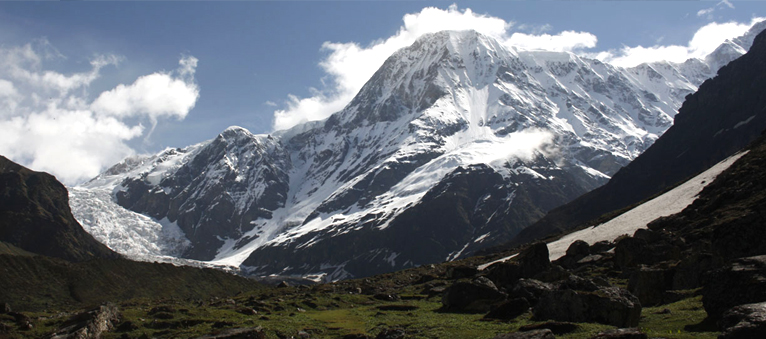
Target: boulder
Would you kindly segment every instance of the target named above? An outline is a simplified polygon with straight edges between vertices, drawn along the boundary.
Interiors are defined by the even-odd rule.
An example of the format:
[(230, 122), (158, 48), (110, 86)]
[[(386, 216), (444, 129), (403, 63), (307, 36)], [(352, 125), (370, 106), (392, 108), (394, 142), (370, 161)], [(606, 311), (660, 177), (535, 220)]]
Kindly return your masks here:
[(639, 239), (645, 240), (649, 244), (658, 242), (663, 241), (663, 237), (659, 232), (649, 229), (639, 229), (634, 232), (633, 237)]
[(642, 306), (653, 306), (663, 304), (665, 291), (671, 289), (672, 285), (673, 271), (671, 270), (645, 267), (641, 267), (631, 273), (628, 285), (628, 290), (638, 298)]
[(590, 245), (586, 242), (581, 240), (577, 240), (571, 244), (567, 250), (565, 255), (555, 261), (555, 263), (565, 268), (571, 269), (575, 267), (578, 261), (587, 256), (590, 255)]
[(503, 287), (515, 284), (522, 276), (521, 268), (519, 264), (512, 262), (502, 262), (491, 265), (487, 270), (486, 277), (498, 286)]
[(443, 310), (454, 312), (477, 313), (483, 313), (487, 312), (493, 307), (506, 299), (506, 294), (499, 291), (492, 281), (484, 277), (480, 277), (470, 282), (459, 282), (455, 283), (445, 290), (442, 298)]
[(518, 332), (503, 334), (499, 334), (492, 339), (554, 339), (555, 337), (552, 332), (548, 329), (538, 329), (540, 330), (535, 330), (523, 332)]
[(637, 328), (618, 328), (620, 329), (605, 330), (607, 331), (599, 332), (595, 337), (594, 335), (593, 339), (648, 339), (647, 335)]
[(509, 298), (523, 298), (529, 301), (532, 305), (536, 304), (541, 296), (554, 290), (553, 285), (532, 279), (521, 279), (509, 290)]
[(616, 244), (615, 249), (614, 262), (617, 267), (623, 270), (641, 265), (652, 265), (661, 262), (671, 260), (678, 260), (681, 256), (681, 251), (679, 247), (662, 240), (651, 243), (642, 238), (628, 237), (621, 240)]
[(523, 314), (529, 310), (531, 305), (527, 299), (523, 298), (516, 298), (507, 301), (494, 308), (487, 314), (482, 318), (487, 319), (493, 319), (502, 320), (506, 321), (514, 319), (519, 316)]
[[(725, 259), (731, 259), (759, 255), (766, 253), (766, 242), (761, 240), (766, 238), (766, 225), (760, 211), (741, 211), (736, 218), (723, 223), (717, 226), (713, 232), (712, 239), (712, 246), (715, 253), (719, 254)], [(746, 190), (741, 190), (739, 194), (752, 194)]]
[(702, 278), (704, 274), (712, 270), (722, 267), (724, 263), (721, 258), (708, 253), (695, 252), (680, 261), (675, 268), (675, 272), (673, 276), (672, 287), (673, 290), (681, 290), (694, 289), (702, 286)]
[(572, 243), (569, 247), (566, 252), (566, 257), (577, 258), (576, 261), (590, 254), (590, 245), (586, 242), (581, 240), (577, 240)]
[(605, 256), (600, 254), (593, 254), (585, 257), (581, 259), (576, 262), (577, 265), (585, 265), (596, 264), (603, 260), (604, 260)]
[(590, 246), (589, 253), (594, 254), (599, 254), (604, 253), (614, 248), (615, 244), (613, 242), (606, 240), (601, 241), (597, 242)]
[(553, 291), (542, 296), (534, 308), (534, 320), (552, 320), (578, 322), (594, 322), (621, 327), (633, 327), (638, 325), (641, 312), (641, 306), (638, 299), (626, 290), (613, 287), (607, 287), (591, 292), (567, 289)]
[(707, 275), (704, 280), (702, 293), (703, 297), (703, 305), (711, 320), (719, 320), (725, 311), (735, 306), (762, 302), (766, 302), (766, 255), (752, 257), (740, 258), (722, 268), (714, 271)]
[(447, 273), (447, 279), (453, 279), (472, 278), (478, 273), (478, 269), (476, 267), (472, 266), (460, 265), (462, 266), (456, 266), (448, 268)]
[(561, 266), (556, 264), (557, 265), (551, 265), (548, 269), (533, 276), (532, 278), (545, 282), (551, 283), (556, 282), (567, 279), (571, 274), (565, 268)]
[(635, 266), (642, 261), (641, 257), (647, 252), (648, 244), (645, 240), (630, 237), (626, 237), (618, 241), (615, 247), (615, 254), (614, 261), (616, 266), (623, 270), (626, 268)]
[(101, 338), (102, 333), (112, 330), (120, 321), (121, 315), (117, 306), (111, 304), (107, 304), (99, 307), (76, 315), (65, 321), (57, 331), (49, 338), (54, 339), (62, 339), (75, 338), (80, 339)]
[(448, 287), (444, 285), (434, 285), (430, 286), (427, 286), (419, 293), (422, 294), (428, 295), (428, 297), (434, 297), (432, 296), (442, 295)]
[(525, 278), (529, 278), (533, 277), (537, 274), (545, 271), (549, 269), (551, 265), (549, 257), (549, 252), (546, 244), (542, 242), (538, 242), (531, 245), (520, 252), (517, 258), (521, 271), (521, 276)]
[(559, 283), (559, 289), (569, 289), (579, 291), (583, 291), (592, 292), (598, 290), (600, 287), (592, 280), (587, 278), (583, 278), (576, 275), (570, 275), (567, 279)]
[(748, 304), (733, 307), (724, 313), (721, 323), (723, 332), (719, 339), (750, 338), (766, 338), (766, 302), (762, 303)]

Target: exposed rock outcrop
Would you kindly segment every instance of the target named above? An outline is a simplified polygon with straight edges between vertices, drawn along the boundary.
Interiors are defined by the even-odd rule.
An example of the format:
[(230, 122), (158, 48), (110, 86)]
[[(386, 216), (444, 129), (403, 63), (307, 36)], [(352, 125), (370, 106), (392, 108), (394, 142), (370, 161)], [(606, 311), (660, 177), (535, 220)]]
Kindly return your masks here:
[(121, 318), (120, 312), (117, 306), (112, 304), (106, 304), (92, 310), (78, 314), (66, 321), (57, 332), (48, 338), (53, 339), (97, 339), (101, 338), (102, 334), (111, 330), (118, 324)]

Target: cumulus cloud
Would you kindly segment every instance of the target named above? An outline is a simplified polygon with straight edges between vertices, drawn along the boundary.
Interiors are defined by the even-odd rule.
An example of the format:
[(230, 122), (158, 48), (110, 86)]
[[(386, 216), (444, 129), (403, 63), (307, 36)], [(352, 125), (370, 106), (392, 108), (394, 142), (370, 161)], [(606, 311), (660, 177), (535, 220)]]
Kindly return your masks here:
[(657, 45), (649, 47), (639, 46), (632, 47), (626, 46), (618, 50), (606, 51), (591, 55), (599, 60), (619, 66), (630, 67), (646, 62), (664, 61), (683, 62), (691, 58), (703, 58), (712, 52), (721, 44), (727, 40), (743, 35), (754, 25), (766, 19), (766, 18), (754, 18), (748, 23), (729, 22), (723, 23), (712, 22), (700, 28), (686, 45)]
[[(343, 108), (390, 55), (397, 50), (410, 45), (422, 35), (445, 30), (475, 30), (485, 35), (493, 37), (507, 45), (528, 49), (542, 49), (564, 51), (574, 51), (595, 46), (597, 41), (595, 35), (585, 32), (564, 31), (557, 34), (529, 34), (517, 32), (512, 33), (515, 23), (495, 17), (476, 13), (469, 9), (459, 9), (455, 4), (446, 9), (427, 7), (418, 12), (404, 15), (403, 24), (394, 36), (372, 42), (366, 47), (354, 42), (345, 43), (329, 42), (323, 43), (322, 50), (329, 54), (318, 64), (328, 76), (322, 89), (311, 88), (311, 97), (302, 98), (295, 95), (289, 95), (285, 103), (285, 109), (275, 111), (273, 129), (278, 130), (287, 129), (303, 122), (323, 119)], [(545, 25), (530, 29), (537, 32), (552, 30), (551, 26)], [(519, 29), (530, 30), (529, 26), (525, 26)]]
[(432, 7), (425, 8), (418, 13), (406, 14), (403, 18), (403, 24), (395, 35), (364, 46), (353, 42), (347, 43), (327, 42), (323, 44), (322, 50), (328, 53), (327, 57), (319, 63), (330, 79), (322, 89), (311, 89), (312, 96), (304, 98), (289, 94), (286, 104), (287, 108), (274, 112), (274, 130), (286, 129), (306, 121), (321, 120), (342, 109), (389, 56), (397, 50), (410, 45), (420, 36), (444, 30), (462, 30), (473, 29), (481, 33), (502, 39), (506, 39), (506, 32), (515, 24), (499, 18), (478, 14), (469, 9), (459, 10), (455, 4), (445, 10)]
[(106, 167), (135, 152), (128, 146), (127, 141), (143, 136), (146, 131), (143, 122), (150, 121), (153, 127), (161, 117), (183, 119), (194, 106), (200, 92), (194, 81), (194, 73), (197, 63), (197, 58), (187, 56), (180, 59), (178, 71), (170, 72), (159, 72), (139, 77), (133, 84), (120, 84), (108, 91), (102, 92), (91, 102), (88, 92), (89, 85), (99, 77), (101, 68), (122, 62), (122, 58), (113, 55), (97, 56), (90, 61), (90, 70), (66, 74), (45, 68), (47, 61), (65, 58), (46, 39), (20, 46), (0, 47), (0, 154), (35, 170), (50, 172), (66, 184), (75, 184), (98, 174)]
[(564, 31), (555, 35), (546, 34), (538, 35), (519, 33), (512, 34), (510, 38), (505, 40), (505, 44), (511, 46), (527, 50), (543, 50), (550, 51), (569, 52), (596, 47), (597, 37), (590, 33), (586, 32)]
[[(393, 36), (375, 41), (366, 46), (353, 42), (325, 42), (321, 48), (328, 55), (318, 63), (326, 75), (323, 79), (323, 88), (310, 88), (310, 97), (301, 97), (291, 94), (284, 103), (284, 109), (275, 110), (273, 126), (275, 130), (287, 129), (303, 122), (323, 119), (343, 109), (364, 84), (389, 56), (399, 49), (410, 45), (422, 35), (443, 30), (463, 30), (472, 29), (496, 39), (505, 45), (521, 49), (559, 51), (570, 52), (594, 58), (620, 66), (630, 67), (641, 63), (663, 60), (681, 62), (693, 57), (702, 58), (711, 52), (724, 41), (743, 34), (754, 24), (763, 19), (758, 17), (749, 23), (711, 23), (701, 28), (686, 45), (660, 45), (662, 39), (657, 40), (655, 46), (626, 46), (620, 49), (598, 52), (591, 51), (597, 46), (597, 36), (588, 32), (563, 31), (555, 33), (550, 25), (532, 26), (506, 21), (500, 18), (476, 13), (469, 9), (459, 9), (455, 4), (446, 9), (427, 7), (418, 12), (404, 15), (403, 24)], [(715, 7), (730, 7), (731, 3), (724, 0)]]
[[(155, 73), (139, 77), (133, 84), (127, 85), (121, 84), (111, 90), (101, 93), (90, 106), (96, 113), (121, 117), (144, 115), (154, 119), (162, 117), (172, 117), (183, 119), (194, 106), (199, 95), (199, 90), (197, 85), (182, 78), (175, 78), (172, 74), (162, 73)], [(198, 60), (192, 57), (185, 57), (178, 62), (181, 66), (179, 72), (181, 77), (192, 77)]]

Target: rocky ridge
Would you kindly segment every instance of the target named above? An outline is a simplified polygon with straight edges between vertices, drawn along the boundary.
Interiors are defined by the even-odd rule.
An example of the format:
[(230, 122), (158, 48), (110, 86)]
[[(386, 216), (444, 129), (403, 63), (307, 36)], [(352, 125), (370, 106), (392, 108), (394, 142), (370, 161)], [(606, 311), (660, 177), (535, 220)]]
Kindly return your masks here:
[[(166, 246), (184, 257), (244, 267), (253, 274), (313, 275), (330, 280), (366, 275), (467, 256), (480, 249), (506, 242), (552, 209), (604, 183), (618, 169), (647, 149), (669, 126), (682, 101), (712, 69), (703, 61), (691, 61), (682, 65), (658, 64), (622, 69), (571, 54), (509, 49), (488, 37), (471, 32), (442, 32), (426, 36), (391, 56), (346, 108), (322, 122), (314, 122), (269, 136), (255, 136), (237, 128), (225, 131), (213, 141), (148, 157), (122, 162), (72, 194), (75, 202), (88, 190), (101, 190), (100, 199), (113, 199), (123, 208), (153, 216), (162, 226), (154, 227), (156, 239), (168, 238), (156, 230), (179, 227), (185, 237), (169, 237), (186, 246)], [(88, 229), (120, 228), (79, 207)], [(454, 206), (459, 206), (454, 217), (447, 217)], [(260, 155), (255, 160), (244, 156), (253, 152)]]
[(670, 188), (677, 183), (701, 172), (738, 151), (757, 138), (766, 127), (766, 102), (761, 89), (766, 83), (766, 36), (759, 34), (749, 52), (720, 69), (716, 77), (703, 83), (695, 94), (688, 97), (676, 116), (674, 125), (649, 149), (615, 174), (608, 183), (552, 211), (539, 221), (525, 230), (512, 243), (521, 244), (583, 225), (605, 213), (625, 208)]

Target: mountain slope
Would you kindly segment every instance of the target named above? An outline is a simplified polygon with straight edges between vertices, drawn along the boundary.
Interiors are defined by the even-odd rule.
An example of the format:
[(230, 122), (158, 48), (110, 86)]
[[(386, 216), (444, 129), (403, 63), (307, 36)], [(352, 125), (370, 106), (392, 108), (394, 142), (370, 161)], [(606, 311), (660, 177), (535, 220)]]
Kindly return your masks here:
[(757, 138), (766, 127), (766, 61), (766, 37), (763, 33), (758, 35), (748, 53), (720, 69), (716, 77), (703, 83), (695, 94), (688, 97), (676, 116), (674, 125), (651, 147), (634, 161), (616, 173), (607, 184), (553, 211), (524, 231), (512, 243), (519, 244), (580, 225), (607, 212), (620, 209), (636, 203), (669, 187), (680, 181), (709, 167), (739, 150)]
[(97, 241), (81, 227), (72, 215), (69, 207), (67, 189), (52, 176), (46, 173), (32, 171), (0, 156), (0, 241), (5, 242), (27, 251), (73, 261), (81, 261), (99, 258), (117, 258), (119, 255)]
[(606, 182), (614, 173), (644, 151), (671, 125), (672, 117), (686, 95), (692, 93), (711, 68), (701, 60), (680, 65), (665, 63), (623, 69), (572, 54), (509, 49), (492, 39), (472, 31), (435, 33), (421, 37), (412, 45), (393, 54), (346, 107), (324, 121), (308, 123), (271, 136), (253, 135), (239, 128), (229, 129), (210, 142), (123, 162), (82, 187), (72, 190), (75, 209), (92, 233), (123, 248), (127, 242), (98, 230), (109, 229), (123, 237), (132, 231), (96, 212), (87, 210), (87, 199), (114, 199), (122, 208), (150, 216), (157, 222), (151, 226), (135, 217), (128, 222), (140, 225), (163, 246), (134, 246), (131, 254), (147, 249), (161, 254), (180, 253), (183, 257), (243, 267), (253, 274), (316, 274), (329, 279), (365, 275), (466, 256), (480, 249), (506, 242), (550, 210)]
[(72, 216), (69, 209), (66, 188), (48, 173), (34, 172), (0, 156), (0, 265), (3, 269), (0, 279), (0, 300), (13, 306), (14, 310), (37, 310), (64, 307), (87, 307), (102, 303), (142, 297), (183, 298), (202, 298), (230, 295), (238, 291), (257, 289), (260, 285), (254, 281), (217, 270), (130, 261), (109, 249), (86, 232)]

